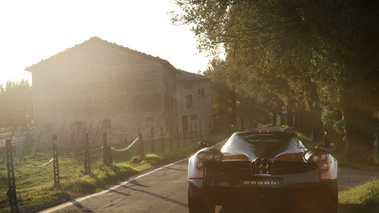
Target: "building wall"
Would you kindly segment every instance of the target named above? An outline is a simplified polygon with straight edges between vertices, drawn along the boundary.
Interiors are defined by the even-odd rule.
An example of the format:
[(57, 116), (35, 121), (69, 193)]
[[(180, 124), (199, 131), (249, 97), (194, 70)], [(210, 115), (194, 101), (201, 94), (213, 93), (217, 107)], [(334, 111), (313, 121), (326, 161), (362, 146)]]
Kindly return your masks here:
[[(151, 128), (158, 129), (163, 128), (167, 135), (171, 128), (176, 128), (176, 100), (173, 98), (176, 90), (175, 79), (175, 72), (165, 64), (153, 57), (131, 51), (122, 47), (108, 43), (102, 40), (90, 40), (67, 51), (63, 52), (40, 64), (32, 70), (34, 105), (34, 116), (37, 133), (44, 124), (50, 123), (56, 134), (63, 132), (80, 137), (82, 132), (90, 132), (91, 141), (95, 143), (103, 131), (108, 132), (108, 141), (113, 144), (126, 140), (130, 141), (137, 137), (139, 128), (144, 135), (150, 135)], [(105, 128), (104, 121), (110, 121), (111, 128)], [(72, 140), (67, 139), (68, 143), (73, 144)], [(75, 123), (80, 120), (81, 124)]]
[[(186, 133), (188, 134), (192, 131), (199, 132), (204, 137), (203, 132), (205, 128), (205, 134), (208, 135), (213, 128), (212, 115), (211, 89), (209, 80), (205, 79), (206, 80), (195, 80), (179, 81), (177, 82), (178, 102), (178, 128), (180, 134)], [(199, 90), (204, 89), (204, 97), (199, 97)], [(188, 97), (192, 97), (192, 107), (188, 105)]]

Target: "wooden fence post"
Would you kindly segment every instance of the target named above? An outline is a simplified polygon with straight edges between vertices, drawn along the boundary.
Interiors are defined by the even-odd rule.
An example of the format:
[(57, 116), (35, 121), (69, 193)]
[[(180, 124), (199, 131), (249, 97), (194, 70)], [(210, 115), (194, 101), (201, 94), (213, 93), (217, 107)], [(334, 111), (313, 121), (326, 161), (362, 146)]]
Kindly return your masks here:
[(171, 127), (170, 126), (169, 137), (170, 147), (170, 151), (173, 151), (173, 131)]
[(154, 128), (151, 128), (151, 153), (155, 153), (155, 147), (154, 132)]
[(184, 146), (187, 146), (187, 132), (183, 132)]
[(14, 168), (12, 152), (11, 139), (7, 140), (6, 141), (6, 149), (7, 161), (8, 181), (8, 188), (7, 195), (8, 197), (11, 210), (11, 212), (19, 212), (17, 200), (16, 190), (16, 186), (14, 172)]
[(55, 143), (51, 144), (53, 145), (53, 161), (54, 177), (54, 182), (56, 189), (59, 185), (60, 186), (59, 172), (59, 168), (58, 153), (57, 145)]
[(161, 130), (160, 134), (161, 140), (161, 145), (162, 153), (166, 152), (165, 151), (164, 143), (165, 143), (163, 131), (163, 127), (161, 127), (160, 130)]
[(177, 149), (181, 148), (180, 147), (180, 137), (178, 132), (175, 133), (175, 138), (177, 141)]
[(192, 124), (190, 127), (190, 143), (194, 141), (193, 136)]
[(87, 174), (91, 173), (90, 162), (89, 144), (89, 133), (86, 133), (85, 144), (85, 153), (84, 166), (84, 170), (85, 174)]
[(105, 165), (109, 165), (108, 158), (108, 153), (107, 146), (108, 148), (107, 141), (107, 134), (105, 133), (103, 133), (103, 139), (102, 137), (103, 147), (103, 162)]
[(143, 140), (142, 136), (141, 129), (138, 129), (139, 141), (139, 155), (140, 159), (144, 159), (145, 157), (144, 149)]
[(112, 164), (113, 161), (112, 156), (111, 148), (109, 145), (107, 148), (107, 156), (108, 164)]

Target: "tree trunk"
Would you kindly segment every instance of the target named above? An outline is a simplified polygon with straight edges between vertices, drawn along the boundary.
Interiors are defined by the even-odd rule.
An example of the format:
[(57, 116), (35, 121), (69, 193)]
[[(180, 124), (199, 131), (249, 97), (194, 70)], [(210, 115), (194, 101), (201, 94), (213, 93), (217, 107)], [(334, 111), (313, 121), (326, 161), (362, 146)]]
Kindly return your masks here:
[(323, 139), (323, 124), (321, 119), (322, 115), (322, 108), (318, 106), (314, 106), (316, 107), (311, 107), (311, 112), (312, 130), (312, 141), (315, 143), (321, 143)]
[(231, 121), (233, 126), (234, 124), (234, 127), (237, 123), (237, 101), (235, 89), (233, 87), (233, 91), (232, 89), (230, 93), (231, 101), (231, 110), (232, 108), (231, 113), (232, 119)]
[(303, 118), (303, 111), (300, 107), (300, 109), (298, 108), (297, 110), (295, 124), (297, 126), (295, 126), (298, 131), (303, 132), (304, 128), (303, 123), (304, 119)]
[(373, 119), (374, 112), (370, 110), (367, 106), (364, 101), (360, 101), (351, 97), (347, 94), (343, 97), (342, 106), (343, 116), (345, 124), (345, 137), (346, 147), (345, 154), (348, 158), (353, 159), (359, 162), (371, 164), (375, 162), (373, 153), (374, 145), (374, 134), (373, 125), (374, 117)]
[(277, 114), (275, 110), (273, 112), (272, 122), (273, 126), (276, 126), (277, 124)]
[(279, 114), (280, 118), (280, 122), (279, 125), (284, 125), (285, 123), (285, 115), (281, 113)]
[(310, 111), (309, 111), (305, 109), (303, 111), (304, 115), (303, 119), (304, 119), (303, 123), (304, 129), (303, 133), (308, 136), (311, 136), (312, 134), (312, 117)]
[(241, 130), (245, 130), (244, 124), (245, 120), (243, 116), (241, 115), (239, 116), (241, 125), (240, 126)]
[(289, 104), (287, 107), (287, 122), (288, 126), (294, 126), (293, 113), (293, 109), (292, 104)]
[(310, 121), (307, 115), (306, 109), (302, 107), (302, 108), (299, 109), (298, 116), (298, 128), (297, 128), (299, 132), (301, 132), (307, 135), (308, 129), (310, 128), (308, 128)]

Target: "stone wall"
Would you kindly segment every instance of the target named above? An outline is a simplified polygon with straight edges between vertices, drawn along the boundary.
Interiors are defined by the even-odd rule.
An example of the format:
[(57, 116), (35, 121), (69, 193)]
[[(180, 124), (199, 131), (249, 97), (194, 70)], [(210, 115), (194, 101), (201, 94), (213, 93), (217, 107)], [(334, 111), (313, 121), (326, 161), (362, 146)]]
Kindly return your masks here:
[[(163, 60), (127, 49), (117, 45), (109, 43), (100, 39), (92, 39), (56, 55), (29, 68), (32, 72), (34, 104), (34, 117), (37, 134), (44, 124), (53, 125), (55, 134), (61, 135), (65, 132), (66, 138), (80, 137), (81, 133), (90, 131), (90, 138), (99, 137), (104, 130), (103, 123), (109, 120), (111, 127), (105, 131), (110, 132), (108, 140), (111, 144), (134, 139), (138, 134), (138, 129), (142, 130), (143, 134), (149, 135), (152, 127), (159, 129), (163, 126), (165, 134), (169, 134), (171, 128), (176, 128), (176, 100), (173, 98), (176, 90), (175, 79), (175, 71), (173, 67)], [(78, 141), (67, 139), (66, 144), (74, 144)]]

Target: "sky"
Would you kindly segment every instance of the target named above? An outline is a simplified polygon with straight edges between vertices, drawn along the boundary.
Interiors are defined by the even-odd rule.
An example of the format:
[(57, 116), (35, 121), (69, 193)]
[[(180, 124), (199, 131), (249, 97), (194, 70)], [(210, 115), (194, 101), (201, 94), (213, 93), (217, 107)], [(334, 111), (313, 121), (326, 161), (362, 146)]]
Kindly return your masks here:
[(32, 85), (31, 72), (25, 72), (25, 68), (39, 62), (76, 45), (84, 42), (92, 37), (96, 36), (104, 40), (141, 52), (167, 60), (176, 68), (195, 73), (205, 70), (209, 59), (203, 54), (198, 54), (196, 39), (188, 26), (174, 26), (170, 21), (170, 17), (167, 13), (173, 9), (177, 9), (176, 5), (170, 0), (47, 0), (5, 0), (0, 2), (0, 84), (5, 85), (6, 81), (19, 82), (22, 78), (28, 80)]

